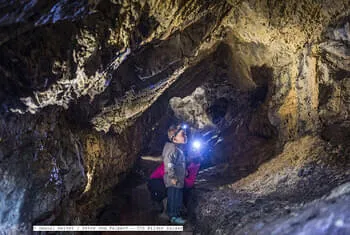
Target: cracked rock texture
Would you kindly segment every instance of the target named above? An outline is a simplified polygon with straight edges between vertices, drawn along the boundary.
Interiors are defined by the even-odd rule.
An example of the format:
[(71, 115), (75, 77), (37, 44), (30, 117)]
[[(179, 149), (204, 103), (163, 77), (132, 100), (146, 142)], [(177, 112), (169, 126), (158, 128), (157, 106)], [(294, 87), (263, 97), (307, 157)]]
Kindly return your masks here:
[[(228, 177), (238, 179), (251, 173), (255, 173), (230, 185), (227, 190), (240, 190), (265, 197), (276, 194), (282, 197), (306, 195), (302, 200), (307, 201), (321, 196), (348, 179), (347, 170), (341, 167), (348, 163), (350, 151), (350, 63), (349, 59), (350, 1), (302, 0), (281, 1), (259, 0), (244, 1), (228, 0), (209, 1), (201, 0), (182, 1), (138, 0), (52, 1), (32, 0), (28, 1), (3, 1), (0, 5), (0, 103), (0, 230), (15, 233), (27, 233), (33, 224), (94, 224), (99, 210), (111, 200), (110, 191), (124, 179), (136, 163), (140, 154), (150, 153), (159, 154), (166, 138), (166, 127), (174, 121), (186, 121), (194, 133), (214, 133), (219, 140), (212, 149), (209, 162), (226, 164)], [(241, 224), (219, 224), (226, 228), (244, 232), (249, 221)], [(324, 209), (330, 213), (348, 201), (347, 197), (340, 197), (335, 204)], [(312, 181), (324, 177), (324, 187), (310, 192)], [(335, 223), (338, 228), (347, 228), (346, 221), (339, 217)], [(276, 232), (275, 224), (260, 231)], [(303, 231), (308, 232), (311, 225), (306, 223)], [(273, 172), (268, 176), (261, 175), (268, 171)]]

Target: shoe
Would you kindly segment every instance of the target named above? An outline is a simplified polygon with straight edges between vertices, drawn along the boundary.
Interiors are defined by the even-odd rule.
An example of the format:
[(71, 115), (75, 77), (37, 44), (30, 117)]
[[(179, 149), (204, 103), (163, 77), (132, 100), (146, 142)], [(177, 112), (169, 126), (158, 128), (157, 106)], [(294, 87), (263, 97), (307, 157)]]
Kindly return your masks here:
[(171, 224), (184, 225), (186, 222), (187, 221), (180, 217), (172, 217), (170, 220), (170, 222)]

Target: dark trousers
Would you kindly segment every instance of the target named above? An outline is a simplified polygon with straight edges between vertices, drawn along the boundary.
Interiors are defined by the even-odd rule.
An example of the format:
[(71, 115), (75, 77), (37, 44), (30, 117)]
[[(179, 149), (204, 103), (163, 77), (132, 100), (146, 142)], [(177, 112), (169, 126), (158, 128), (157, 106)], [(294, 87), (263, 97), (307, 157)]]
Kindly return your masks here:
[(167, 190), (168, 195), (167, 206), (167, 211), (169, 218), (174, 217), (179, 217), (183, 199), (183, 190), (182, 188), (168, 187)]
[(163, 199), (167, 197), (167, 190), (165, 186), (164, 181), (163, 179), (150, 179), (147, 185), (151, 195), (152, 200), (157, 202), (161, 202)]
[(190, 204), (193, 199), (192, 200), (193, 194), (193, 188), (184, 188), (183, 191), (183, 202), (184, 206), (188, 209)]

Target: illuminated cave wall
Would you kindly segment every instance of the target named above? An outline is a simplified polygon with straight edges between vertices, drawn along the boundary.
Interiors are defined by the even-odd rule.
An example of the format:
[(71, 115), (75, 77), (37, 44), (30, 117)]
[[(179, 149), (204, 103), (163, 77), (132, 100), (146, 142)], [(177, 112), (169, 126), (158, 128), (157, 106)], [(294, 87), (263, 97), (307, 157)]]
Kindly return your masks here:
[(57, 222), (77, 224), (94, 221), (96, 215), (95, 211), (109, 200), (104, 195), (123, 178), (125, 173), (132, 167), (141, 150), (152, 148), (153, 140), (163, 131), (171, 117), (165, 115), (173, 114), (198, 128), (218, 131), (224, 140), (217, 147), (215, 161), (229, 163), (232, 168), (254, 168), (283, 150), (284, 144), (306, 136), (319, 136), (348, 154), (349, 128), (349, 62), (348, 53), (349, 31), (349, 3), (341, 1), (202, 1), (91, 1), (71, 2), (63, 1), (49, 1), (6, 2), (1, 6), (0, 77), (0, 124), (0, 182), (1, 199), (5, 204), (0, 210), (1, 230), (27, 230), (34, 222), (47, 223)]

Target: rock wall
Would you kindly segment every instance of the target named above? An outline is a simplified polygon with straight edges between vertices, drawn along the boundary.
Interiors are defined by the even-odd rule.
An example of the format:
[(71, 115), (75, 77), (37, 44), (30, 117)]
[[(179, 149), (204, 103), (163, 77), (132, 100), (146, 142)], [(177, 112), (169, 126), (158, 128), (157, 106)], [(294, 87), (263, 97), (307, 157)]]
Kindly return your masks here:
[(82, 153), (84, 146), (80, 141), (78, 135), (66, 127), (67, 124), (61, 116), (55, 112), (49, 112), (36, 115), (35, 117), (29, 114), (23, 116), (13, 115), (4, 115), (1, 119), (1, 166), (0, 170), (1, 182), (1, 201), (4, 203), (1, 208), (1, 230), (16, 233), (20, 233), (30, 229), (32, 223), (51, 223), (60, 212), (62, 200), (74, 195), (79, 195), (83, 191), (87, 178), (84, 169), (85, 156)]
[(349, 15), (350, 3), (345, 1), (268, 1), (264, 0), (244, 1), (157, 1), (115, 1), (109, 0), (72, 2), (64, 0), (50, 1), (32, 1), (22, 2), (7, 1), (0, 8), (1, 39), (0, 44), (0, 115), (1, 124), (0, 149), (1, 195), (4, 206), (0, 211), (1, 229), (28, 229), (31, 223), (83, 223), (95, 220), (96, 210), (109, 200), (106, 193), (117, 184), (134, 164), (138, 154), (147, 151), (159, 152), (162, 144), (157, 139), (175, 117), (191, 124), (197, 132), (215, 132), (220, 140), (213, 150), (213, 162), (227, 162), (233, 169), (254, 170), (263, 162), (280, 153), (285, 144), (308, 135), (328, 141), (348, 156), (350, 127), (349, 116)]

